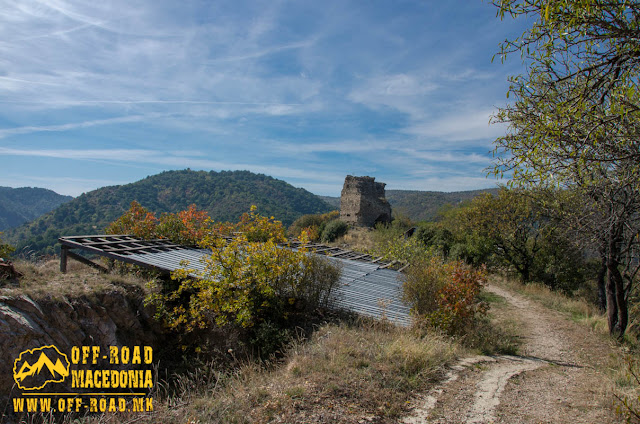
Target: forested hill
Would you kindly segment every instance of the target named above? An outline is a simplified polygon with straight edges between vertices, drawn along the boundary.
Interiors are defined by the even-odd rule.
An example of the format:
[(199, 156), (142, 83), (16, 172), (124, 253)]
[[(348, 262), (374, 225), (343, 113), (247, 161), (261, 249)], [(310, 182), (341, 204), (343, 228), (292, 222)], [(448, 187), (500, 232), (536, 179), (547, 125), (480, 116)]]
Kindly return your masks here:
[[(485, 189), (479, 190), (452, 192), (420, 191), (398, 190), (386, 190), (385, 196), (391, 205), (394, 213), (410, 218), (413, 222), (433, 220), (444, 206), (449, 205), (457, 205), (462, 202), (470, 200), (482, 193), (487, 192), (495, 194), (498, 189)], [(322, 196), (322, 199), (331, 205), (337, 210), (340, 206), (340, 197)]]
[(26, 187), (20, 188), (0, 187), (0, 231), (4, 231), (11, 228), (17, 227), (29, 221), (33, 220), (54, 209), (60, 205), (73, 199), (71, 196), (65, 196), (47, 189)]
[(331, 212), (332, 207), (315, 195), (301, 188), (296, 188), (285, 182), (271, 177), (246, 171), (231, 171), (213, 172), (184, 170), (164, 172), (127, 185), (105, 187), (83, 194), (35, 221), (8, 232), (6, 238), (17, 247), (19, 252), (32, 250), (39, 253), (53, 253), (59, 235), (101, 234), (108, 224), (123, 214), (134, 200), (155, 213), (175, 212), (185, 209), (193, 203), (201, 210), (206, 210), (216, 221), (234, 221), (252, 205), (256, 205), (260, 214), (274, 216), (287, 226), (303, 214)]
[(421, 191), (397, 190), (386, 190), (386, 197), (391, 205), (394, 212), (408, 217), (413, 221), (427, 221), (435, 219), (439, 211), (446, 205), (456, 205), (469, 200), (485, 192), (496, 194), (499, 190), (497, 189), (491, 189), (451, 192)]

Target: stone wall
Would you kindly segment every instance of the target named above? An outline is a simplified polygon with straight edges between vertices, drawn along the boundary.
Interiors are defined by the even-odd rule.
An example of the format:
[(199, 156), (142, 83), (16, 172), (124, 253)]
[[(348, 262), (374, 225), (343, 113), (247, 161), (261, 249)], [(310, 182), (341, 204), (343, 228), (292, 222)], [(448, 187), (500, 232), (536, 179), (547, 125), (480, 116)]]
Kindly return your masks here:
[(341, 196), (341, 204), (340, 219), (348, 223), (353, 226), (368, 227), (372, 227), (379, 222), (387, 223), (391, 222), (391, 207), (385, 197), (385, 183), (375, 182), (375, 178), (367, 176), (359, 177), (348, 175), (345, 180)]

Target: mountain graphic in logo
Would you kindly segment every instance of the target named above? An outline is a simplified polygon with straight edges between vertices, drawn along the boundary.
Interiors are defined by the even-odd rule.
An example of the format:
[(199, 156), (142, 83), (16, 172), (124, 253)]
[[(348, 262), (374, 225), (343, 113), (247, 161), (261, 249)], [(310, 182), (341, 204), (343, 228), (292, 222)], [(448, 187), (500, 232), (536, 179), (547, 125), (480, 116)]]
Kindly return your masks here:
[(15, 360), (13, 370), (13, 376), (19, 388), (23, 390), (33, 390), (42, 389), (47, 383), (61, 383), (69, 374), (69, 362), (67, 356), (52, 345), (42, 347), (28, 350), (21, 353), (19, 357)]

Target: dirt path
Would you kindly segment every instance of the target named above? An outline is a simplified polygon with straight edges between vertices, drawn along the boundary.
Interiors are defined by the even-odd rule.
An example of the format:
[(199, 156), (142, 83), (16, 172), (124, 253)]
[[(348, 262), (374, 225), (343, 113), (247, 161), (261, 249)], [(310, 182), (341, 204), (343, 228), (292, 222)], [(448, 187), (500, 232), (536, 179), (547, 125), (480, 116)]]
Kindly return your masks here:
[(519, 356), (502, 355), (493, 357), (479, 356), (463, 359), (451, 369), (443, 382), (426, 396), (405, 423), (608, 423), (616, 422), (617, 418), (609, 405), (610, 397), (606, 392), (605, 377), (598, 372), (606, 362), (611, 351), (606, 342), (583, 326), (573, 323), (563, 316), (519, 295), (494, 285), (488, 285), (487, 290), (504, 298), (507, 303), (500, 313), (505, 314), (516, 320), (523, 336), (523, 343)]

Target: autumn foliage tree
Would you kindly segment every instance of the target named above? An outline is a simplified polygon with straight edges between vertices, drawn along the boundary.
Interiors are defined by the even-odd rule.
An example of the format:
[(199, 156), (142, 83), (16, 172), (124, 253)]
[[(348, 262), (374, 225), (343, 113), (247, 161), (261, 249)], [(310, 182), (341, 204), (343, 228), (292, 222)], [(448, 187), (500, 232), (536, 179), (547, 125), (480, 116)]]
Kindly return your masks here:
[(137, 202), (133, 201), (130, 206), (130, 209), (119, 218), (108, 226), (106, 230), (106, 234), (119, 234), (124, 235), (128, 234), (133, 235), (142, 239), (148, 239), (157, 238), (157, 230), (158, 220), (153, 212), (149, 211)]
[(283, 225), (272, 217), (260, 216), (253, 206), (250, 212), (244, 214), (238, 223), (217, 224), (209, 223), (210, 230), (199, 242), (200, 247), (211, 250), (211, 255), (203, 257), (204, 271), (200, 272), (190, 267), (190, 263), (184, 263), (184, 268), (174, 272), (172, 277), (178, 284), (177, 288), (157, 287), (147, 301), (156, 306), (159, 315), (169, 327), (187, 333), (216, 326), (234, 325), (253, 330), (264, 324), (282, 326), (292, 312), (309, 311), (322, 306), (327, 306), (340, 277), (340, 269), (323, 258), (309, 254), (303, 249), (295, 250), (280, 246), (285, 240)]
[(212, 228), (213, 223), (205, 211), (198, 211), (195, 205), (189, 206), (187, 210), (174, 213), (165, 213), (158, 217), (135, 201), (133, 201), (128, 211), (106, 228), (107, 234), (129, 234), (143, 239), (166, 238), (176, 243), (181, 244), (195, 246), (205, 237)]

